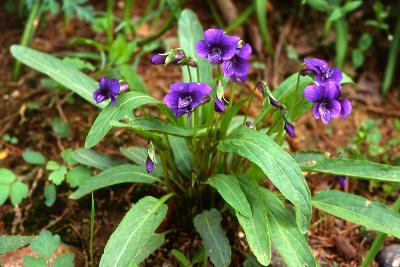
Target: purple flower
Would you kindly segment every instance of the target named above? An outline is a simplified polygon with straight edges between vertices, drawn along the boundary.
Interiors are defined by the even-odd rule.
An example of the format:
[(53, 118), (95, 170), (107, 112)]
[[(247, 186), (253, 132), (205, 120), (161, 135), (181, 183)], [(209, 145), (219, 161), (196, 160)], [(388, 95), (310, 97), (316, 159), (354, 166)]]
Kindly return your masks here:
[(277, 108), (281, 108), (282, 106), (279, 102), (279, 101), (275, 99), (272, 95), (269, 95), (269, 101), (271, 105)]
[(111, 98), (111, 103), (113, 107), (116, 103), (117, 97), (120, 91), (121, 86), (118, 80), (114, 79), (108, 79), (104, 76), (100, 79), (99, 84), (99, 88), (94, 91), (93, 94), (93, 99), (97, 102), (95, 103), (100, 103), (110, 98)]
[(326, 61), (315, 58), (310, 58), (312, 59), (304, 59), (304, 62), (307, 68), (308, 69), (314, 72), (315, 76), (314, 79), (320, 84), (322, 84), (329, 81), (334, 81), (339, 84), (343, 78), (342, 74), (340, 70), (334, 67), (330, 68), (327, 62)]
[(169, 108), (171, 108), (176, 118), (186, 114), (189, 116), (194, 109), (201, 104), (209, 101), (209, 96), (208, 96), (211, 92), (211, 88), (208, 84), (200, 83), (190, 83), (178, 82), (170, 85), (170, 92), (164, 97), (164, 101)]
[(150, 173), (154, 171), (154, 163), (150, 157), (151, 156), (147, 156), (145, 163), (146, 167), (147, 174), (148, 173)]
[(346, 119), (351, 112), (352, 110), (352, 105), (349, 99), (345, 98), (343, 99), (339, 99), (340, 104), (341, 106), (341, 110), (340, 114), (343, 119)]
[(254, 124), (250, 121), (246, 121), (245, 126), (250, 129), (254, 129), (255, 131), (255, 127)]
[(231, 79), (236, 82), (239, 79), (243, 81), (244, 83), (247, 79), (247, 75), (250, 69), (250, 65), (248, 61), (251, 55), (252, 51), (251, 46), (248, 44), (244, 44), (241, 48), (237, 48), (235, 54), (231, 59), (223, 61), (222, 65), (222, 69), (225, 76), (233, 78)]
[(225, 112), (225, 101), (222, 97), (222, 99), (220, 99), (217, 97), (215, 97), (214, 102), (214, 109), (216, 112), (220, 112), (221, 113)]
[(222, 29), (209, 29), (204, 32), (204, 40), (200, 40), (196, 43), (195, 48), (198, 55), (203, 58), (207, 58), (212, 64), (220, 64), (225, 60), (229, 60), (235, 55), (237, 44), (240, 39), (239, 37), (226, 35)]
[(332, 118), (335, 118), (339, 116), (341, 112), (341, 105), (338, 99), (340, 95), (340, 85), (333, 81), (329, 81), (323, 85), (317, 85), (313, 84), (306, 87), (304, 93), (305, 98), (314, 104), (313, 111), (314, 117), (317, 119), (321, 118), (321, 119), (324, 124), (328, 124)]
[(294, 136), (295, 138), (295, 130), (294, 125), (290, 123), (285, 119), (285, 121), (284, 128), (286, 132), (289, 136), (293, 138)]
[[(166, 60), (168, 56), (169, 55), (163, 54), (155, 54), (157, 55), (153, 55), (150, 59), (150, 62), (155, 65), (166, 64)], [(175, 54), (175, 59), (174, 59), (169, 63), (174, 63), (176, 64), (185, 57), (183, 53), (181, 52), (177, 52), (179, 53)]]
[(340, 184), (342, 189), (345, 189), (347, 184), (347, 178), (344, 176), (336, 176), (335, 178), (338, 183)]

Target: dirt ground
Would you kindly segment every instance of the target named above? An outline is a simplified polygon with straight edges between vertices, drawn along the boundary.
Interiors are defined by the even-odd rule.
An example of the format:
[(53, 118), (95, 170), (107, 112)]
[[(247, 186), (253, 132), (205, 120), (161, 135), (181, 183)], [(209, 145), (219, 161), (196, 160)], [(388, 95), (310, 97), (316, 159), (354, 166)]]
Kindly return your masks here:
[[(44, 205), (42, 191), (47, 179), (46, 174), (42, 167), (33, 167), (22, 160), (22, 153), (28, 147), (44, 154), (46, 158), (61, 161), (59, 154), (62, 149), (82, 147), (87, 133), (99, 110), (78, 97), (74, 97), (75, 104), (68, 104), (65, 100), (69, 92), (46, 90), (39, 82), (43, 75), (26, 67), (19, 81), (11, 81), (13, 61), (8, 48), (19, 41), (25, 23), (14, 16), (0, 11), (0, 99), (0, 136), (6, 133), (17, 137), (20, 143), (12, 145), (0, 139), (0, 152), (6, 153), (6, 157), (0, 160), (0, 167), (8, 167), (23, 178), (32, 181), (28, 198), (16, 209), (8, 202), (0, 208), (0, 234), (16, 234), (31, 235), (36, 234), (42, 229), (47, 229), (60, 235), (63, 241), (77, 249), (84, 258), (88, 258), (88, 247), (90, 212), (90, 199), (86, 197), (77, 201), (67, 200), (71, 190), (66, 186), (60, 186), (55, 205), (50, 208)], [(322, 150), (338, 156), (339, 147), (345, 147), (354, 137), (365, 118), (378, 119), (384, 143), (396, 135), (393, 124), (395, 118), (400, 118), (399, 83), (398, 77), (388, 97), (380, 96), (380, 84), (385, 64), (387, 44), (374, 42), (374, 49), (367, 54), (366, 64), (359, 70), (352, 69), (348, 63), (343, 71), (350, 74), (357, 83), (345, 87), (344, 92), (353, 102), (353, 112), (347, 120), (335, 120), (328, 126), (323, 125), (308, 113), (296, 123), (296, 138), (288, 140), (291, 150)], [(296, 1), (272, 1), (268, 6), (271, 36), (276, 55), (266, 55), (259, 46), (260, 39), (254, 32), (256, 25), (255, 17), (251, 17), (241, 29), (243, 35), (256, 49), (252, 61), (266, 64), (266, 70), (253, 69), (250, 75), (252, 84), (258, 79), (266, 79), (273, 88), (289, 74), (297, 70), (300, 62), (289, 60), (286, 55), (287, 46), (293, 47), (301, 58), (308, 56), (322, 57), (334, 63), (334, 49), (328, 45), (318, 44), (316, 40), (322, 28), (321, 15), (315, 12), (305, 15), (307, 19), (298, 20), (291, 5)], [(333, 266), (334, 261), (340, 266), (358, 266), (374, 237), (365, 233), (365, 229), (315, 210), (312, 225), (308, 234), (309, 241), (315, 255), (322, 266)], [(95, 258), (99, 260), (107, 239), (132, 203), (136, 201), (143, 190), (138, 192), (136, 185), (120, 185), (96, 192), (95, 236), (94, 240)], [(62, 16), (53, 17), (49, 15), (45, 24), (40, 26), (31, 45), (35, 49), (59, 55), (71, 50), (67, 40), (77, 36), (101, 39), (105, 37), (91, 32), (89, 24), (76, 20), (72, 21), (71, 30), (65, 31)], [(176, 67), (152, 66), (145, 55), (141, 61), (137, 70), (155, 98), (161, 99), (169, 84), (180, 79), (180, 69)], [(172, 248), (189, 251), (200, 245), (199, 237), (193, 232), (181, 232), (174, 228), (168, 236), (166, 244), (147, 260), (147, 266), (161, 266), (162, 262), (174, 266), (178, 265), (168, 252)], [(114, 130), (95, 149), (119, 157), (118, 146), (144, 143), (125, 131)], [(339, 188), (333, 177), (313, 174), (306, 177), (312, 192), (328, 188)], [(204, 1), (190, 1), (185, 6), (194, 8), (205, 28), (216, 25)], [(66, 118), (71, 128), (71, 136), (62, 140), (52, 133), (51, 120), (56, 116)], [(346, 190), (371, 198), (379, 198), (383, 195), (378, 191), (370, 191), (367, 182), (352, 180)], [(237, 225), (228, 228), (235, 240), (230, 240), (239, 251), (248, 249)], [(356, 25), (365, 14), (356, 11), (349, 19), (349, 25)], [(243, 259), (238, 253), (233, 253), (232, 266), (240, 266)], [(176, 24), (162, 38), (176, 37)], [(105, 10), (103, 1), (91, 1), (97, 10)], [(350, 38), (351, 45), (359, 34), (362, 29), (354, 29)], [(139, 3), (134, 13), (137, 17), (144, 8), (145, 1)], [(258, 96), (256, 104), (250, 113), (256, 115), (262, 99)], [(40, 103), (39, 108), (34, 110), (27, 109), (27, 104), (33, 102)], [(336, 36), (331, 35), (322, 44), (330, 44)], [(238, 1), (239, 8), (246, 5), (247, 1)], [(247, 87), (241, 87), (242, 93), (248, 92)], [(123, 11), (117, 4), (117, 14)], [(386, 200), (393, 201), (393, 196)], [(175, 222), (168, 222), (172, 227)]]

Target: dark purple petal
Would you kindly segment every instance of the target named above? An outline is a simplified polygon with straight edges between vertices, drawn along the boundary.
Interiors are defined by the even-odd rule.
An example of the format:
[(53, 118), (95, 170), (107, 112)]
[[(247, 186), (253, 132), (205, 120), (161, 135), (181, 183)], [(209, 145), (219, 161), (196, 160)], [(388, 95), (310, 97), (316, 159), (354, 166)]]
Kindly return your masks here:
[(148, 156), (145, 163), (146, 165), (146, 169), (147, 173), (150, 173), (154, 171), (154, 163), (149, 156)]
[(166, 56), (157, 54), (151, 57), (150, 62), (155, 65), (164, 64), (165, 64)]
[(281, 106), (281, 104), (274, 98), (270, 96), (269, 97), (270, 104), (277, 108), (280, 108)]
[(184, 92), (190, 90), (188, 89), (189, 83), (180, 82), (176, 82), (176, 83), (171, 84), (169, 87), (171, 91), (177, 91)]
[(195, 45), (195, 49), (198, 55), (203, 58), (207, 58), (208, 56), (209, 49), (207, 43), (203, 40), (198, 40)]
[(181, 98), (182, 93), (178, 91), (172, 91), (167, 94), (166, 94), (164, 98), (164, 102), (169, 108), (173, 109), (178, 108), (178, 103), (180, 96)]
[(314, 103), (320, 102), (323, 99), (324, 95), (324, 89), (322, 86), (314, 85), (316, 84), (311, 84), (306, 87), (304, 91), (304, 95), (307, 100)]
[(344, 176), (336, 176), (335, 178), (338, 183), (340, 184), (342, 189), (345, 189), (347, 185), (347, 178)]
[(247, 79), (247, 75), (237, 75), (235, 74), (230, 77), (231, 78), (233, 82), (238, 82), (240, 81), (244, 83), (245, 82), (246, 82), (248, 78)]
[(332, 67), (331, 70), (332, 71), (331, 76), (331, 80), (335, 81), (336, 83), (340, 84), (340, 83), (343, 78), (342, 72), (337, 68), (336, 67)]
[(108, 80), (104, 75), (99, 81), (100, 88), (102, 89), (106, 89), (108, 84)]
[(115, 105), (117, 101), (117, 100), (116, 96), (112, 95), (110, 96), (111, 100), (111, 105), (114, 106), (115, 106)]
[(108, 80), (108, 89), (110, 93), (110, 94), (115, 96), (118, 95), (118, 94), (120, 90), (120, 84), (118, 80), (112, 79), (113, 80)]
[(212, 89), (208, 84), (202, 83), (190, 83), (189, 82), (188, 87), (189, 92), (195, 92), (193, 91), (199, 92), (203, 95), (207, 95), (211, 93)]
[(320, 103), (316, 103), (313, 107), (313, 114), (316, 119), (319, 119), (320, 117), (319, 109)]
[(106, 96), (103, 95), (103, 90), (100, 88), (99, 88), (95, 90), (93, 94), (93, 98), (97, 104), (102, 102), (107, 99)]
[(323, 87), (324, 89), (324, 98), (327, 99), (337, 99), (340, 95), (340, 85), (337, 83), (333, 81), (329, 81), (325, 83)]
[(315, 72), (316, 75), (320, 75), (321, 73), (321, 69), (325, 69), (329, 67), (327, 62), (326, 61), (315, 58), (311, 58), (307, 59), (308, 58), (304, 59), (304, 62), (307, 68)]
[(343, 119), (346, 119), (348, 116), (352, 111), (352, 105), (350, 100), (346, 98), (339, 100), (341, 106), (341, 110), (340, 114)]
[(240, 38), (236, 36), (231, 36), (225, 35), (221, 42), (222, 52), (221, 56), (222, 60), (229, 60), (236, 54), (237, 50), (237, 45), (240, 40)]
[(286, 132), (289, 136), (293, 138), (294, 136), (295, 138), (295, 130), (294, 125), (285, 120), (284, 128)]
[(251, 56), (252, 50), (251, 46), (249, 44), (245, 44), (237, 53), (238, 56), (244, 59), (248, 60), (250, 57)]
[(216, 112), (220, 112), (221, 113), (225, 112), (225, 106), (223, 102), (223, 100), (222, 102), (219, 98), (218, 100), (218, 97), (215, 97), (214, 104), (214, 109)]

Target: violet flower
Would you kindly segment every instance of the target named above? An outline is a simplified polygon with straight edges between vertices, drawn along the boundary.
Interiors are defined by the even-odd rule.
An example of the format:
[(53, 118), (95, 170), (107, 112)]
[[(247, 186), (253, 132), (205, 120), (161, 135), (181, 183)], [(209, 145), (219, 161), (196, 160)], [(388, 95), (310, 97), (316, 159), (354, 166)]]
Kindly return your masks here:
[(225, 60), (229, 60), (235, 55), (237, 44), (240, 39), (239, 37), (226, 35), (222, 29), (209, 29), (204, 32), (204, 40), (200, 40), (196, 42), (195, 48), (198, 55), (203, 58), (207, 58), (212, 64), (221, 64)]
[(330, 68), (327, 62), (326, 61), (315, 58), (310, 58), (312, 59), (304, 59), (304, 62), (308, 70), (311, 70), (315, 75), (314, 79), (320, 84), (322, 84), (329, 81), (333, 81), (339, 84), (340, 84), (341, 81), (343, 77), (341, 71), (335, 67)]
[(178, 82), (170, 85), (170, 92), (164, 97), (164, 101), (169, 108), (173, 111), (175, 117), (179, 117), (185, 114), (189, 116), (196, 107), (200, 105), (209, 101), (209, 95), (212, 91), (211, 87), (207, 84), (201, 83), (190, 83)]
[[(155, 65), (166, 64), (166, 60), (168, 56), (167, 54), (155, 54), (157, 55), (153, 55), (150, 59), (150, 62)], [(175, 54), (175, 59), (168, 63), (174, 63), (176, 64), (185, 57), (183, 53), (182, 52), (178, 52), (180, 53)]]
[(306, 99), (313, 103), (314, 103), (313, 110), (314, 117), (317, 119), (321, 119), (324, 124), (328, 124), (332, 118), (335, 118), (339, 116), (341, 112), (341, 105), (337, 98), (340, 96), (340, 85), (332, 81), (331, 81), (321, 85), (317, 85), (313, 84), (306, 87), (304, 91), (304, 95)]
[(115, 79), (108, 79), (104, 76), (100, 79), (99, 84), (99, 88), (96, 89), (93, 93), (93, 98), (97, 104), (102, 102), (110, 98), (111, 98), (111, 104), (113, 107), (116, 103), (118, 94), (119, 94), (121, 89), (125, 89), (126, 85), (120, 85), (119, 81)]
[(231, 59), (223, 61), (222, 65), (222, 69), (225, 76), (230, 77), (235, 83), (239, 79), (243, 81), (244, 83), (247, 79), (247, 75), (250, 69), (250, 65), (248, 61), (251, 55), (252, 51), (251, 47), (249, 44), (245, 44), (240, 48), (236, 48), (236, 50), (235, 54)]
[(294, 136), (295, 138), (295, 130), (294, 125), (289, 122), (285, 119), (284, 129), (289, 136), (293, 138)]
[(148, 173), (150, 173), (154, 171), (154, 163), (150, 157), (151, 156), (147, 156), (145, 163), (146, 167), (147, 174)]
[(340, 185), (342, 189), (345, 189), (347, 184), (347, 178), (344, 176), (336, 176), (335, 178), (336, 180)]
[(225, 111), (225, 103), (226, 103), (224, 99), (220, 99), (216, 96), (214, 100), (214, 110), (217, 112), (224, 113)]

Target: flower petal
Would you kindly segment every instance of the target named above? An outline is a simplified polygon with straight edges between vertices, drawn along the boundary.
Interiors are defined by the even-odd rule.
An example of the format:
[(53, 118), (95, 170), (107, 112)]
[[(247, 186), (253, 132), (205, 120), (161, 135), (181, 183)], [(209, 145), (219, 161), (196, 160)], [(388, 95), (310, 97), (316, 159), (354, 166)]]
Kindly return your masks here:
[(224, 36), (224, 30), (220, 29), (209, 29), (205, 31), (204, 32), (204, 39), (206, 43), (211, 45), (215, 44), (219, 44), (221, 40)]
[(108, 84), (108, 79), (104, 76), (103, 75), (99, 81), (99, 84), (101, 89), (106, 89)]
[(166, 105), (170, 108), (173, 109), (177, 109), (178, 107), (179, 96), (180, 98), (181, 96), (181, 92), (176, 91), (172, 91), (165, 95), (163, 100)]
[(337, 68), (336, 67), (332, 67), (331, 70), (332, 72), (331, 77), (330, 79), (334, 81), (339, 84), (340, 84), (341, 80), (342, 82), (343, 77), (342, 72)]
[(188, 87), (189, 83), (180, 82), (176, 82), (176, 83), (171, 84), (169, 87), (171, 91), (175, 91), (184, 92), (188, 91)]
[(221, 48), (221, 56), (222, 60), (229, 60), (236, 54), (237, 48), (237, 44), (240, 40), (240, 38), (236, 36), (229, 36), (225, 35), (222, 39), (219, 45)]
[(320, 103), (316, 103), (313, 107), (313, 112), (314, 118), (319, 119), (320, 117), (319, 109)]
[(313, 84), (311, 84), (306, 87), (304, 91), (304, 95), (307, 100), (314, 103), (320, 102), (323, 98), (324, 94), (324, 88), (320, 86)]
[(323, 93), (324, 98), (332, 100), (333, 99), (337, 99), (340, 95), (340, 85), (334, 81), (329, 81), (325, 83), (323, 87), (324, 87), (324, 95)]
[(221, 112), (221, 113), (225, 112), (225, 106), (223, 102), (219, 99), (216, 97), (214, 101), (214, 110), (217, 112)]
[(315, 58), (307, 58), (303, 60), (307, 68), (312, 70), (318, 75), (322, 74), (321, 73), (321, 69), (324, 69), (329, 67), (327, 62), (323, 60)]
[(110, 96), (111, 100), (111, 105), (114, 106), (115, 106), (115, 105), (117, 101), (117, 100), (116, 96), (112, 95)]
[(195, 45), (195, 49), (198, 55), (203, 58), (207, 58), (209, 52), (209, 48), (207, 44), (204, 40), (198, 40)]
[(352, 111), (352, 105), (350, 100), (346, 98), (339, 100), (341, 106), (341, 110), (340, 114), (343, 119), (346, 119), (348, 116)]
[(237, 55), (244, 59), (249, 59), (251, 55), (252, 51), (252, 49), (250, 45), (249, 44), (245, 44), (237, 53)]
[(108, 89), (110, 93), (110, 94), (115, 96), (118, 95), (118, 94), (120, 90), (120, 85), (118, 80), (114, 79), (108, 81)]
[(155, 55), (154, 55), (150, 58), (150, 62), (155, 65), (164, 64), (165, 64), (166, 56), (157, 54)]

